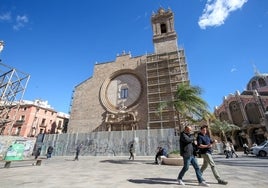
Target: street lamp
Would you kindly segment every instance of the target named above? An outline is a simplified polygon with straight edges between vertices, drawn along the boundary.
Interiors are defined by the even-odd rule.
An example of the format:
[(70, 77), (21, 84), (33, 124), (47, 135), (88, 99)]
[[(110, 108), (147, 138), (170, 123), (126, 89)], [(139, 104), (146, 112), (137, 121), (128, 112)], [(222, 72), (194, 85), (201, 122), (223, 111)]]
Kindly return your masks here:
[[(0, 53), (1, 53), (4, 47), (4, 41), (0, 41)], [(2, 61), (0, 58), (0, 63)]]
[(4, 47), (4, 41), (0, 41), (0, 54), (3, 49)]

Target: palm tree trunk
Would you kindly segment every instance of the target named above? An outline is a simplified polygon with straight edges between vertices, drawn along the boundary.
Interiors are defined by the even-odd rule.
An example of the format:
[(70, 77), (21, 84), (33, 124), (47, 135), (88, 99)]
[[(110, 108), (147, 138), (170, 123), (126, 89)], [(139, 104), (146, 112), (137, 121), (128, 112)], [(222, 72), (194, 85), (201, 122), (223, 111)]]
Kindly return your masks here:
[(178, 125), (179, 129), (179, 136), (182, 131), (181, 125), (180, 112), (179, 114), (176, 110), (177, 121), (178, 119), (178, 123), (179, 127)]
[(225, 141), (227, 142), (227, 138), (225, 132), (223, 130), (221, 131)]

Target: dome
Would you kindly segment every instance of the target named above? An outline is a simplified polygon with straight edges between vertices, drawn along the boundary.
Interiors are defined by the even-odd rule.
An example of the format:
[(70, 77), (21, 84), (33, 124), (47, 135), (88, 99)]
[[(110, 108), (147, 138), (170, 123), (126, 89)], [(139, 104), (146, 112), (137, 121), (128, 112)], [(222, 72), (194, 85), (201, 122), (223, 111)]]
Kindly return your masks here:
[(251, 78), (247, 85), (247, 90), (261, 90), (265, 91), (264, 90), (268, 91), (268, 74), (266, 73), (256, 73), (256, 75)]

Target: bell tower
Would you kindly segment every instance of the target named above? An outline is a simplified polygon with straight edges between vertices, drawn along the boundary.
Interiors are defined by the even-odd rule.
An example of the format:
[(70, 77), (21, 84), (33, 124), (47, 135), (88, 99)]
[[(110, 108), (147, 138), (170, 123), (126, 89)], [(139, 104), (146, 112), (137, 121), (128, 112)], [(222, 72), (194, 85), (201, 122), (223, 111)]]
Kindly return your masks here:
[(174, 16), (172, 10), (165, 10), (161, 8), (156, 12), (158, 13), (152, 15), (151, 20), (153, 32), (154, 53), (146, 56), (146, 63), (147, 91), (148, 117), (147, 128), (153, 129), (172, 128), (175, 130), (175, 134), (180, 134), (181, 130), (181, 122), (186, 123), (185, 119), (180, 119), (178, 118), (176, 109), (167, 105), (162, 109), (161, 113), (156, 113), (161, 105), (161, 109), (163, 102), (173, 101), (176, 94), (177, 88), (179, 84), (184, 83), (189, 83), (188, 71), (183, 48), (178, 48), (177, 41), (177, 35), (174, 29)]
[(154, 50), (156, 54), (160, 54), (170, 52), (178, 51), (177, 39), (177, 35), (174, 29), (174, 17), (173, 13), (169, 8), (166, 12), (163, 8), (160, 8), (157, 13), (152, 15), (151, 20), (152, 25), (153, 29), (153, 36)]

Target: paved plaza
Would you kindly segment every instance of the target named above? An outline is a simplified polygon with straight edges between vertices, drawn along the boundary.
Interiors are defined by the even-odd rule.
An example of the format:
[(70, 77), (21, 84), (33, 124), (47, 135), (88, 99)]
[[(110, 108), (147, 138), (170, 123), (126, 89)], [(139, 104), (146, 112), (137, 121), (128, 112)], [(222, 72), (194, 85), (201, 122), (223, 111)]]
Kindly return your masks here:
[[(155, 187), (160, 188), (199, 187), (196, 178), (194, 170), (191, 165), (184, 178), (185, 186), (178, 185), (176, 180), (179, 170), (183, 167), (179, 166), (157, 165), (153, 164), (154, 160), (154, 156), (146, 157), (138, 157), (133, 161), (128, 160), (128, 156), (122, 157), (103, 157), (81, 156), (79, 161), (73, 161), (73, 157), (53, 157), (49, 160), (43, 159), (41, 166), (33, 166), (30, 161), (11, 164), (11, 168), (4, 168), (4, 162), (0, 162), (0, 175), (1, 173), (0, 184), (1, 188), (50, 188), (92, 188), (128, 188)], [(204, 177), (211, 187), (216, 188), (236, 188), (240, 187), (251, 188), (260, 188), (268, 186), (268, 159), (249, 156), (245, 156), (239, 152), (239, 158), (225, 159), (223, 155), (213, 155), (223, 179), (229, 181), (228, 185), (219, 185), (214, 178), (210, 168), (205, 171)]]

